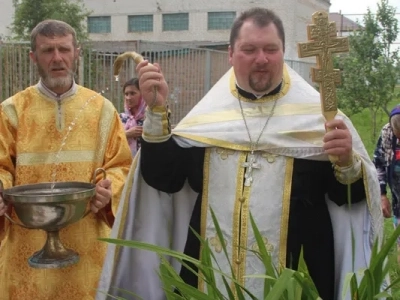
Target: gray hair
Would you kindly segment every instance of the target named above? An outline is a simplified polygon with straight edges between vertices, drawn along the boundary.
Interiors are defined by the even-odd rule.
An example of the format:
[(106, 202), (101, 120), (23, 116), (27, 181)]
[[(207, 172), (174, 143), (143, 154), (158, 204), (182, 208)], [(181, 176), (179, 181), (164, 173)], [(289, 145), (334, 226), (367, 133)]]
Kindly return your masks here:
[(73, 44), (76, 49), (78, 44), (76, 36), (76, 32), (70, 25), (63, 21), (57, 20), (48, 19), (43, 21), (36, 25), (36, 27), (32, 30), (31, 35), (31, 51), (35, 52), (36, 48), (36, 39), (38, 35), (45, 36), (45, 37), (64, 36), (71, 34), (73, 38)]

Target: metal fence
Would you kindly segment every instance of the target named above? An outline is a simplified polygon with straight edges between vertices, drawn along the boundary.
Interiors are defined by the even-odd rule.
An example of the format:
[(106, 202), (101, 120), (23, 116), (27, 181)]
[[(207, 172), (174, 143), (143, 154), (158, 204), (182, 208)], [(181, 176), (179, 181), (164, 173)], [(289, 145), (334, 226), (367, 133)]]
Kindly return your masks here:
[[(135, 66), (131, 60), (127, 60), (122, 67), (118, 82), (113, 75), (113, 64), (117, 56), (124, 51), (136, 51), (152, 62), (156, 62), (160, 64), (170, 89), (169, 100), (172, 112), (172, 123), (178, 122), (207, 92), (230, 67), (227, 52), (201, 48), (179, 47), (175, 45), (137, 41), (123, 45), (119, 44), (88, 45), (84, 47), (78, 65), (76, 79), (80, 84), (99, 92), (112, 101), (118, 111), (123, 111), (123, 103), (122, 86), (124, 82), (135, 75)], [(31, 85), (35, 84), (38, 80), (36, 67), (29, 59), (29, 46), (25, 43), (5, 43), (0, 45), (0, 63), (2, 72), (0, 72), (0, 94), (3, 100)], [(288, 64), (307, 80), (309, 80), (311, 63), (287, 60)]]

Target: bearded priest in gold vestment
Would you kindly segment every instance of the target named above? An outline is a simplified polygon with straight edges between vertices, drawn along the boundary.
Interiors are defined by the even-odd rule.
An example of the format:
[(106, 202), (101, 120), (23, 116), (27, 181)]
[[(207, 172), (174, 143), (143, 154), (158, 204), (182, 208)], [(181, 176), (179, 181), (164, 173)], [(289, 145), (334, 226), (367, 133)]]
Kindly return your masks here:
[(77, 264), (61, 269), (36, 269), (29, 266), (27, 260), (32, 254), (42, 248), (46, 240), (46, 232), (39, 230), (30, 230), (11, 224), (3, 215), (7, 212), (15, 221), (19, 221), (13, 209), (0, 198), (0, 300), (82, 300), (93, 299), (102, 267), (107, 244), (98, 241), (97, 237), (107, 237), (131, 161), (131, 155), (123, 129), (117, 113), (111, 102), (97, 93), (76, 84), (73, 78), (79, 53), (74, 29), (66, 23), (52, 20), (47, 20), (38, 24), (31, 34), (31, 48), (30, 57), (37, 67), (41, 78), (39, 83), (18, 93), (1, 103), (0, 108), (0, 179), (6, 189), (13, 186), (54, 181), (71, 181), (90, 182), (96, 168), (102, 167), (106, 171), (107, 179), (98, 176), (96, 186), (96, 195), (90, 203), (91, 213), (86, 217), (60, 231), (60, 238), (65, 246), (79, 252), (80, 260)]

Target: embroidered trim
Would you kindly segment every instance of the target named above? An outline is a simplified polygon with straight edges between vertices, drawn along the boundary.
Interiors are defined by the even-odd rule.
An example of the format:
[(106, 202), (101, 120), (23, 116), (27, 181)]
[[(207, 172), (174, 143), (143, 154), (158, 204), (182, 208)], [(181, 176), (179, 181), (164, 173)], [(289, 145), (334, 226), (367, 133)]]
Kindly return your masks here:
[(336, 178), (340, 183), (345, 185), (352, 184), (358, 180), (363, 177), (362, 166), (361, 160), (360, 160), (359, 156), (354, 153), (353, 154), (348, 165), (348, 166), (341, 167), (336, 164), (332, 165), (334, 166), (334, 173)]
[(104, 156), (106, 151), (107, 143), (109, 139), (110, 132), (114, 121), (115, 113), (115, 109), (112, 103), (108, 100), (102, 97), (103, 101), (103, 105), (99, 125), (99, 135), (98, 150), (96, 154), (96, 161), (100, 167), (103, 162)]
[[(244, 187), (244, 177), (245, 169), (241, 166), (245, 163), (247, 154), (243, 151), (239, 156), (238, 169), (236, 183), (237, 188), (236, 191), (236, 198), (234, 208), (232, 235), (232, 266), (235, 278), (239, 284), (244, 285), (247, 247), (248, 227), (248, 221), (249, 207), (248, 203), (250, 195), (250, 187)], [(235, 290), (233, 282), (232, 285), (234, 292)]]
[[(203, 240), (206, 240), (207, 212), (208, 214), (208, 195), (209, 177), (210, 173), (209, 169), (211, 157), (211, 148), (206, 148), (205, 153), (204, 159), (203, 176), (203, 187), (202, 196), (201, 213), (200, 234)], [(205, 284), (202, 275), (199, 270), (198, 277), (198, 290), (205, 292)], [(200, 261), (201, 259), (202, 245), (200, 251)]]
[(279, 260), (280, 266), (283, 270), (286, 266), (287, 244), (289, 225), (290, 201), (292, 186), (293, 168), (294, 162), (294, 158), (287, 158), (286, 160), (285, 177), (283, 193), (283, 198), (281, 218), (280, 244), (279, 247)]
[(13, 97), (10, 97), (1, 103), (3, 110), (5, 114), (9, 119), (11, 125), (16, 129), (18, 126), (18, 118), (17, 114), (13, 101)]
[(170, 114), (170, 110), (166, 107), (162, 106), (158, 106), (151, 109), (146, 109), (146, 118), (144, 122), (144, 131), (142, 135), (143, 139), (148, 142), (158, 143), (167, 141), (171, 136)]

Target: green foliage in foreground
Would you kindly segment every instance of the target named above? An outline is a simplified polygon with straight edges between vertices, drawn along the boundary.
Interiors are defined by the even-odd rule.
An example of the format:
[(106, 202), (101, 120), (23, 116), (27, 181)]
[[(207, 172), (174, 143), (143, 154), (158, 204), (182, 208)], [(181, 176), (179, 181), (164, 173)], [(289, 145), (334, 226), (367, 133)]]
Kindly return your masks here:
[[(218, 266), (218, 262), (210, 248), (209, 242), (198, 236), (201, 242), (201, 259), (197, 260), (175, 251), (136, 241), (128, 241), (116, 239), (100, 239), (103, 241), (117, 245), (156, 252), (161, 257), (160, 276), (168, 300), (187, 299), (205, 300), (214, 299), (218, 300), (251, 299), (258, 300), (252, 292), (239, 284), (232, 268), (230, 274), (224, 274)], [(248, 250), (256, 254), (265, 268), (265, 273), (251, 276), (263, 280), (264, 288), (263, 300), (315, 300), (320, 298), (308, 272), (303, 257), (301, 257), (298, 270), (294, 270), (287, 268), (279, 269), (274, 266), (271, 256), (267, 250), (262, 237), (252, 217), (251, 223), (258, 246), (258, 251)], [(386, 241), (379, 247), (378, 242), (374, 245), (369, 268), (348, 274), (342, 296), (350, 292), (353, 300), (380, 299), (396, 299), (390, 288), (400, 282), (400, 278), (395, 279), (388, 285), (384, 285), (385, 280), (388, 276), (390, 268), (390, 262), (387, 258), (400, 233), (399, 226)], [(200, 277), (204, 282), (206, 288), (204, 292), (186, 284), (168, 261), (167, 257), (173, 257)], [(218, 238), (224, 240), (222, 232), (213, 211), (211, 211)], [(225, 286), (221, 287), (216, 285), (216, 276), (221, 276)], [(225, 244), (221, 243), (226, 259), (230, 261)], [(196, 266), (200, 272), (193, 270), (192, 265)], [(384, 291), (381, 286), (385, 286)]]

